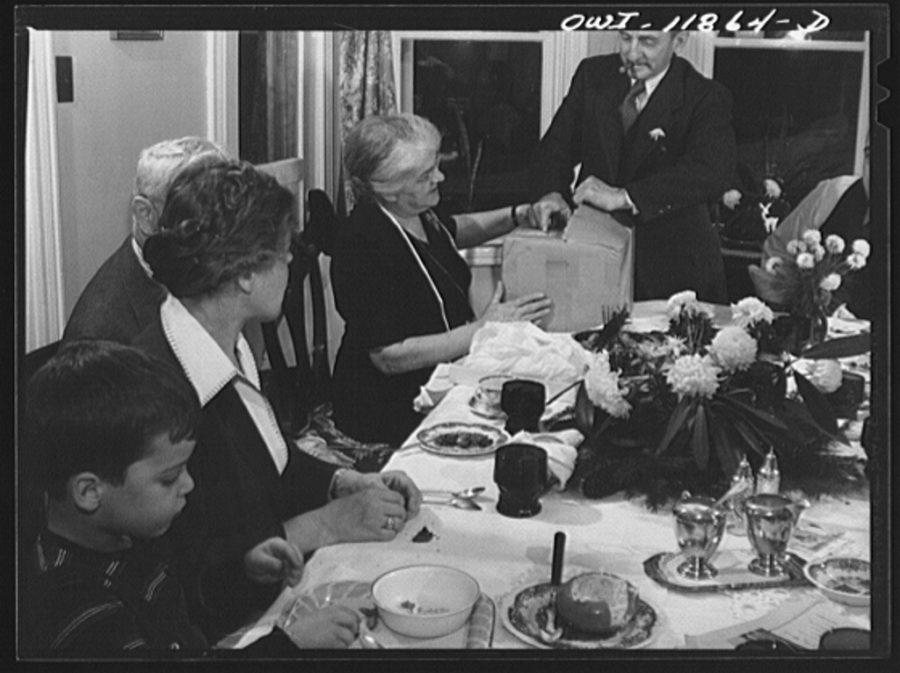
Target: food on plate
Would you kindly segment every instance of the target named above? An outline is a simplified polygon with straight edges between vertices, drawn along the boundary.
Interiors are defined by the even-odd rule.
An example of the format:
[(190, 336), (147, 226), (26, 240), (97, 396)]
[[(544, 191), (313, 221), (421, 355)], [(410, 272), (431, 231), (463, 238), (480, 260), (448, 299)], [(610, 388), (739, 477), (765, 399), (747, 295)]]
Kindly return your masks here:
[(576, 576), (563, 584), (558, 590), (556, 604), (557, 616), (581, 631), (602, 636), (612, 635), (629, 623), (636, 611), (638, 602), (638, 592), (632, 584), (621, 578), (602, 572), (592, 572)]
[(487, 448), (493, 444), (494, 438), (479, 432), (463, 431), (440, 433), (432, 440), (436, 445), (444, 447), (473, 448)]

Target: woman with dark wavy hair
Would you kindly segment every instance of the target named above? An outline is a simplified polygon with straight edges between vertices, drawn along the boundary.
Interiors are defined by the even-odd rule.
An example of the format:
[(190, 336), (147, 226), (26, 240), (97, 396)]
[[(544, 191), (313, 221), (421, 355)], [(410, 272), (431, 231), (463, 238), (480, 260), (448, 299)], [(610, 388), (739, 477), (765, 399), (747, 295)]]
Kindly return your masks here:
[[(278, 594), (281, 579), (295, 562), (290, 550), (306, 553), (324, 545), (347, 541), (391, 540), (418, 508), (422, 496), (409, 478), (399, 471), (368, 475), (338, 469), (303, 452), (280, 431), (270, 405), (261, 392), (257, 368), (242, 331), (250, 320), (269, 321), (279, 316), (288, 278), (291, 236), (297, 227), (292, 194), (246, 162), (224, 161), (186, 169), (172, 184), (159, 224), (159, 233), (146, 241), (144, 255), (156, 279), (171, 292), (160, 308), (159, 318), (134, 343), (177, 364), (198, 393), (203, 409), (196, 447), (189, 466), (196, 485), (190, 501), (169, 532), (194, 616), (212, 640), (244, 623), (254, 609), (263, 608)], [(357, 635), (357, 614), (334, 606), (314, 614), (302, 644), (319, 647), (347, 646)], [(274, 536), (288, 541), (290, 549), (273, 552), (270, 573), (247, 576), (241, 557), (261, 541)]]

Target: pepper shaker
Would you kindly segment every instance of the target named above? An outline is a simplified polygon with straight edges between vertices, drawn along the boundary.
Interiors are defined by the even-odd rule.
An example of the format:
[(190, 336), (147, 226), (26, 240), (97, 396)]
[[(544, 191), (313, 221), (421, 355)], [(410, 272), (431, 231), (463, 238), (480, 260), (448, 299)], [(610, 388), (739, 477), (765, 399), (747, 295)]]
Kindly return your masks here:
[(765, 458), (764, 463), (757, 474), (756, 491), (757, 494), (778, 494), (780, 490), (780, 473), (777, 458), (772, 447), (771, 447)]
[(732, 534), (741, 535), (746, 535), (746, 522), (744, 516), (744, 502), (754, 494), (755, 487), (753, 471), (747, 457), (743, 455), (731, 482), (733, 488), (738, 487), (735, 493), (730, 499), (730, 504), (726, 527), (727, 531)]

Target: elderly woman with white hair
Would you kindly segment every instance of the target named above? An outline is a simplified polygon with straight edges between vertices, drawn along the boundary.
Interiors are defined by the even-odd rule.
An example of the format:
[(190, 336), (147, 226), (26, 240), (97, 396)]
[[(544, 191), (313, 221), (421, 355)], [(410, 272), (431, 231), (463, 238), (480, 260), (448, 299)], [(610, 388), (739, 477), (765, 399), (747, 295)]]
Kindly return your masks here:
[(337, 309), (347, 325), (335, 364), (333, 408), (336, 422), (343, 432), (360, 440), (400, 444), (421, 419), (413, 409), (413, 400), (438, 363), (451, 361), (467, 353), (476, 330), (487, 321), (538, 321), (550, 311), (551, 301), (539, 292), (504, 302), (501, 283), (487, 308), (477, 320), (469, 301), (470, 270), (457, 249), (476, 246), (513, 230), (517, 225), (540, 226), (530, 204), (451, 216), (436, 209), (440, 200), (440, 133), (431, 122), (414, 114), (367, 117), (352, 129), (346, 140), (343, 159), (358, 203), (339, 235), (332, 260), (331, 273)]

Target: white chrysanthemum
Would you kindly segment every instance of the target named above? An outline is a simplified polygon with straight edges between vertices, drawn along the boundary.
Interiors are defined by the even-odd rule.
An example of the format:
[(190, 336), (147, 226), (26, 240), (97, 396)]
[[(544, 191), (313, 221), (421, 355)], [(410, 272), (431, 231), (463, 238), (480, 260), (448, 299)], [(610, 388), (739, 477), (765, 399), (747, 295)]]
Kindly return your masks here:
[(623, 396), (619, 383), (619, 373), (610, 370), (609, 357), (607, 351), (601, 351), (596, 356), (585, 376), (585, 389), (590, 400), (613, 417), (620, 418), (627, 417), (631, 409), (631, 405)]
[(827, 291), (833, 291), (838, 289), (841, 284), (841, 276), (836, 273), (831, 273), (824, 277), (819, 284), (820, 288)]
[(719, 370), (713, 363), (710, 357), (694, 354), (678, 357), (669, 369), (666, 378), (673, 391), (681, 397), (686, 395), (712, 397), (718, 388), (719, 384), (718, 378)]
[(820, 391), (827, 394), (835, 392), (842, 384), (843, 374), (840, 364), (837, 360), (823, 359), (812, 360), (808, 359), (797, 359), (792, 366), (808, 379)]
[(733, 322), (741, 328), (745, 328), (757, 322), (762, 322), (771, 323), (774, 318), (773, 312), (764, 302), (757, 298), (750, 296), (742, 299), (735, 304), (731, 304), (732, 318)]
[(783, 264), (783, 260), (778, 257), (771, 257), (766, 260), (764, 267), (766, 272), (774, 275), (779, 267)]
[(821, 233), (818, 229), (808, 229), (802, 233), (802, 239), (810, 248), (821, 243), (822, 238)]
[(755, 361), (758, 347), (756, 340), (747, 333), (741, 326), (731, 325), (721, 329), (712, 340), (709, 351), (714, 361), (726, 372), (746, 369)]
[(798, 254), (796, 258), (796, 263), (799, 268), (804, 269), (812, 269), (815, 264), (815, 260), (812, 254), (808, 252), (803, 252)]
[(856, 270), (863, 268), (866, 264), (866, 257), (860, 253), (854, 252), (847, 256), (847, 263), (851, 269)]
[(842, 237), (833, 233), (827, 237), (825, 241), (825, 246), (828, 251), (833, 254), (841, 254), (845, 248), (845, 243)]
[(853, 241), (852, 248), (853, 252), (861, 255), (865, 258), (869, 257), (871, 249), (869, 242), (864, 239), (857, 239)]

